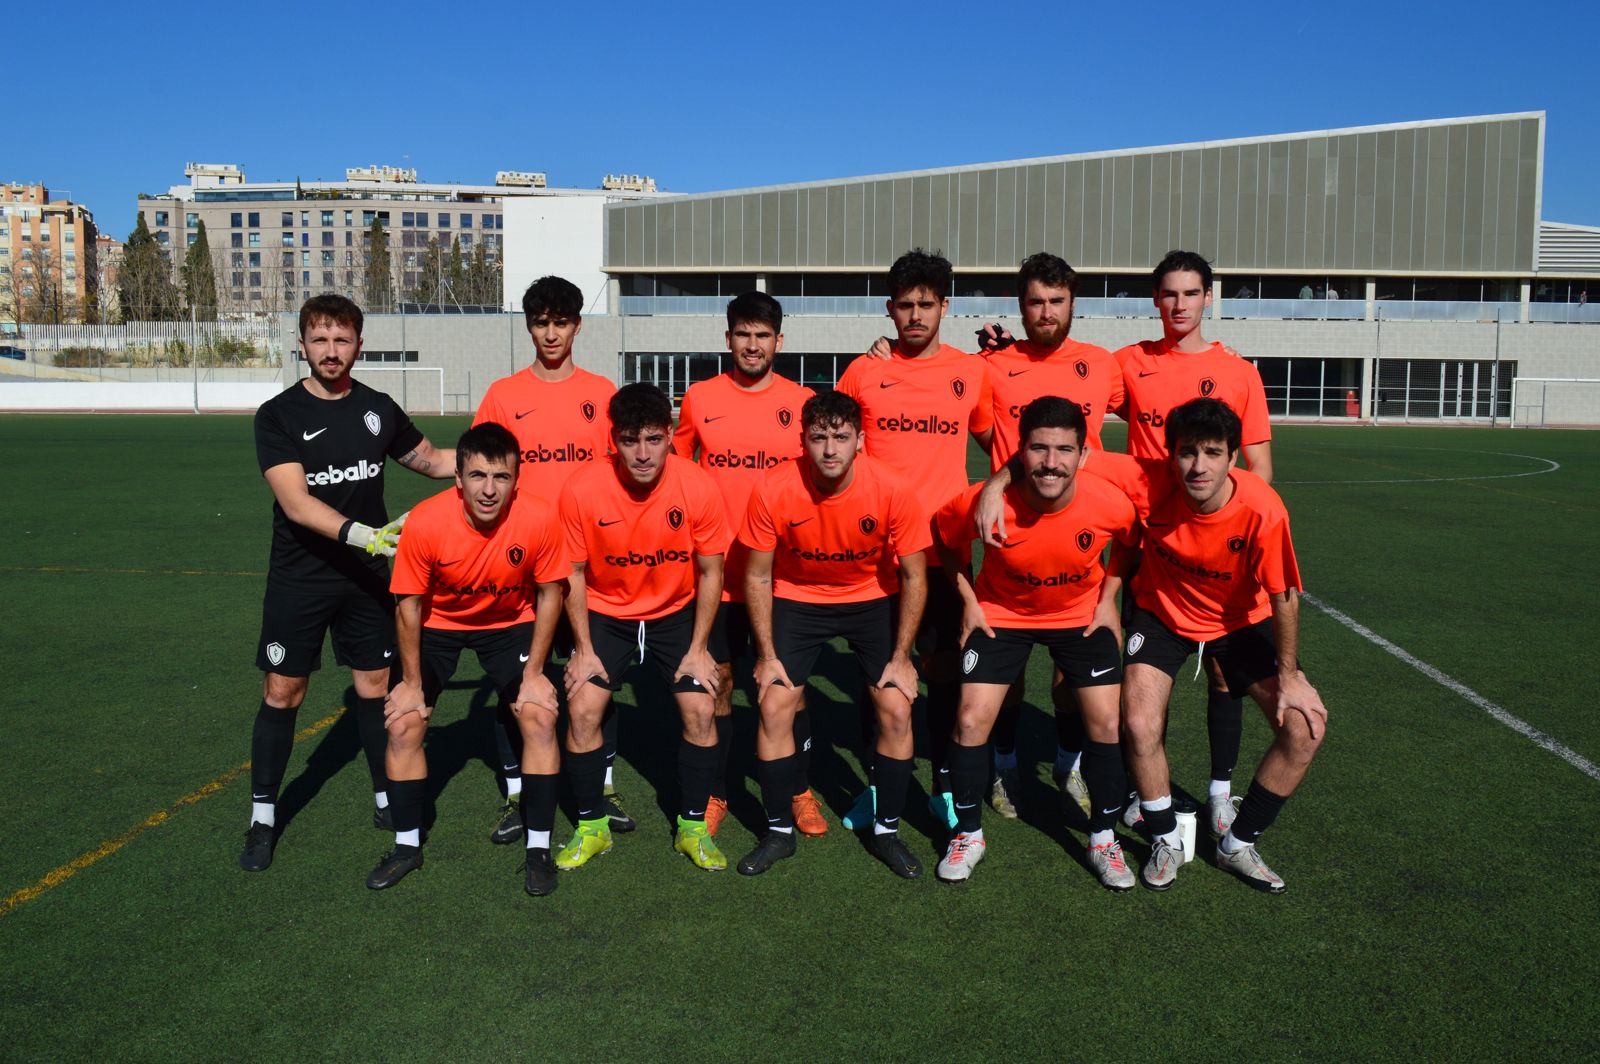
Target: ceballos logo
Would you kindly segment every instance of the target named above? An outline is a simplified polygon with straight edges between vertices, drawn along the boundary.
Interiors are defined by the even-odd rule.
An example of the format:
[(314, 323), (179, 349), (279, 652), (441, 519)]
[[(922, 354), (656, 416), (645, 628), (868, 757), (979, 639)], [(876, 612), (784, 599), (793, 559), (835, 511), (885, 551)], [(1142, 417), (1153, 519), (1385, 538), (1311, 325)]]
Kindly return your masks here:
[(664, 564), (689, 562), (690, 558), (688, 551), (660, 549), (648, 555), (631, 551), (625, 555), (605, 555), (604, 560), (607, 564), (617, 567), (626, 567), (640, 565), (651, 567)]
[(785, 407), (777, 410), (776, 417), (780, 427), (787, 428), (791, 425), (793, 418), (793, 413), (789, 408)]
[(1089, 367), (1086, 361), (1080, 359), (1075, 362), (1073, 367), (1075, 372), (1080, 379), (1087, 379), (1089, 372)]
[(681, 528), (684, 522), (684, 513), (681, 508), (675, 506), (668, 510), (666, 517), (667, 522), (673, 530), (677, 530)]
[(574, 443), (570, 443), (554, 449), (542, 445), (520, 452), (521, 463), (554, 463), (588, 462), (594, 459), (594, 448), (581, 446)]
[(702, 452), (702, 461), (707, 468), (762, 469), (770, 468), (779, 464), (786, 459), (781, 456), (770, 454), (764, 450), (759, 450), (753, 454), (741, 455), (733, 450), (719, 452)]
[(512, 566), (520, 566), (524, 560), (525, 554), (524, 548), (519, 545), (514, 545), (507, 549), (507, 556), (508, 560)]
[(329, 465), (325, 471), (304, 474), (308, 486), (324, 486), (349, 482), (362, 481), (382, 475), (382, 465), (374, 462), (362, 461), (353, 466), (340, 468)]
[(593, 422), (597, 413), (596, 405), (591, 401), (586, 400), (580, 404), (580, 413), (586, 422)]
[(873, 424), (878, 430), (885, 431), (911, 432), (929, 434), (957, 435), (961, 429), (958, 422), (933, 416), (916, 418), (906, 414), (875, 418)]
[(1094, 543), (1094, 536), (1091, 530), (1085, 529), (1079, 531), (1076, 536), (1076, 541), (1078, 548), (1082, 551), (1086, 552), (1090, 551)]
[(859, 522), (859, 526), (862, 532), (869, 536), (873, 534), (878, 525), (876, 519), (871, 516), (863, 516)]

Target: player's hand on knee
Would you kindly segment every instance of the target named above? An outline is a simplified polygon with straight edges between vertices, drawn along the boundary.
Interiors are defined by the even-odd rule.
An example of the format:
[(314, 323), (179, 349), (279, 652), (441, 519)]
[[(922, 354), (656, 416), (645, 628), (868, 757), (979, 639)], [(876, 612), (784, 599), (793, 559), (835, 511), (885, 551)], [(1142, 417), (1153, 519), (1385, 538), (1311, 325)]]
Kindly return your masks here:
[(917, 672), (908, 657), (897, 657), (890, 660), (874, 687), (880, 690), (892, 690), (906, 699), (908, 704), (915, 701), (918, 688)]
[(707, 693), (715, 695), (720, 688), (720, 673), (709, 652), (705, 650), (691, 650), (683, 658), (674, 674), (674, 683), (686, 677), (695, 680)]
[(1113, 598), (1098, 601), (1089, 625), (1084, 628), (1082, 635), (1086, 637), (1101, 629), (1110, 630), (1120, 646), (1122, 642), (1122, 634), (1120, 612)]
[(1328, 712), (1318, 693), (1305, 677), (1304, 673), (1297, 670), (1292, 676), (1280, 676), (1275, 709), (1275, 721), (1280, 728), (1286, 726), (1289, 712), (1299, 712), (1305, 719), (1312, 739), (1320, 739), (1326, 731)]
[(520, 686), (517, 699), (513, 706), (513, 713), (519, 717), (542, 710), (554, 712), (558, 710), (558, 700), (553, 684), (541, 673), (533, 677), (524, 679)]
[(592, 679), (598, 678), (604, 682), (609, 684), (609, 677), (600, 659), (591, 651), (575, 651), (569, 659), (564, 674), (566, 692), (569, 700), (586, 684)]
[(758, 694), (766, 691), (768, 687), (776, 685), (786, 689), (793, 689), (795, 685), (788, 675), (778, 657), (758, 658), (754, 670), (754, 677)]
[(887, 337), (879, 336), (865, 354), (869, 357), (885, 360), (892, 358), (893, 350), (892, 343)]
[(995, 636), (993, 629), (987, 622), (986, 616), (981, 607), (975, 603), (969, 603), (964, 606), (959, 642), (964, 647), (970, 635), (975, 631), (981, 631), (992, 640)]
[(409, 713), (417, 713), (425, 723), (431, 713), (431, 709), (427, 707), (420, 686), (414, 683), (403, 681), (389, 692), (384, 701), (384, 719), (386, 727)]

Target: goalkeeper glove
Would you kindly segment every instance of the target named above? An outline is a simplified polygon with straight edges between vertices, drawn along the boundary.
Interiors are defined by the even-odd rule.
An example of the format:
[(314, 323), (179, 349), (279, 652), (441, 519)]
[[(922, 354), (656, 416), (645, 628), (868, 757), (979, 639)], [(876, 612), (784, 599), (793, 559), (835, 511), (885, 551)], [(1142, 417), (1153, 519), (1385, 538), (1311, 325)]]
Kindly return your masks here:
[(354, 548), (364, 550), (370, 555), (394, 556), (399, 542), (402, 527), (409, 515), (409, 511), (378, 529), (360, 522), (350, 521), (346, 523), (341, 540)]

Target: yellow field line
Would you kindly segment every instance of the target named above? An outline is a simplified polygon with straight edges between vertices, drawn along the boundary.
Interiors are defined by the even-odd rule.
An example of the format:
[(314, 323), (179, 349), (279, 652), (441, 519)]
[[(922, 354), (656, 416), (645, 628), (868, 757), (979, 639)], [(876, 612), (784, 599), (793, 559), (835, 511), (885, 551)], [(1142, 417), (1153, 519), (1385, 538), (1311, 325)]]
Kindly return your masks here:
[(106, 575), (181, 575), (263, 577), (267, 575), (264, 571), (228, 571), (181, 569), (106, 568), (65, 566), (20, 566), (0, 565), (0, 572), (33, 573), (60, 573)]
[[(246, 761), (152, 815), (120, 835), (105, 842), (48, 873), (35, 883), (8, 896), (0, 904), (0, 918), (33, 900), (125, 846), (146, 831), (162, 824), (183, 807), (194, 804), (217, 792), (250, 769), (251, 763)], [(331, 726), (347, 711), (341, 706), (336, 712), (298, 732), (293, 741), (298, 743), (315, 735)]]

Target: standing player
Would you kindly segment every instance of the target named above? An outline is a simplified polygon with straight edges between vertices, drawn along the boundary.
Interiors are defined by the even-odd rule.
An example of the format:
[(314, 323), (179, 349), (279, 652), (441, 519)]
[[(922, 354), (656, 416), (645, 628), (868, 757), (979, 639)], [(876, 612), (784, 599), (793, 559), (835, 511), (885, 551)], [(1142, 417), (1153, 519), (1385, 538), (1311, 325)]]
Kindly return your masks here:
[(990, 730), (1012, 685), (1036, 644), (1046, 646), (1082, 712), (1088, 734), (1082, 769), (1095, 810), (1090, 819), (1089, 861), (1103, 885), (1118, 891), (1131, 888), (1134, 882), (1113, 832), (1126, 790), (1119, 743), (1120, 654), (1115, 596), (1121, 580), (1106, 575), (1100, 561), (1103, 548), (1113, 540), (1131, 548), (1137, 541), (1137, 518), (1129, 497), (1101, 479), (1077, 475), (1088, 424), (1078, 403), (1049, 395), (1026, 405), (1020, 420), (1022, 479), (1004, 495), (1012, 535), (1004, 548), (988, 551), (974, 583), (959, 555), (973, 540), (971, 510), (980, 489), (978, 485), (945, 506), (937, 516), (940, 552), (964, 604), (962, 669), (965, 677), (950, 758), (959, 828), (936, 872), (943, 881), (965, 881), (985, 854), (980, 799), (989, 774), (985, 756)]
[[(521, 305), (536, 359), (527, 367), (489, 385), (473, 423), (495, 422), (510, 429), (518, 440), (521, 465), (518, 488), (555, 504), (566, 481), (578, 470), (606, 456), (609, 438), (605, 409), (616, 386), (606, 378), (578, 367), (573, 358), (573, 345), (581, 329), (582, 292), (562, 277), (546, 276), (535, 280), (525, 291)], [(520, 780), (509, 705), (497, 705), (494, 730), (507, 795), (490, 839), (496, 843), (513, 843), (522, 833), (522, 820), (518, 806)], [(606, 805), (613, 830), (626, 833), (635, 827), (613, 785), (613, 764), (618, 746), (614, 713), (604, 723)], [(558, 653), (571, 652), (571, 635), (563, 622), (555, 641)]]
[(1126, 625), (1124, 720), (1127, 754), (1153, 847), (1140, 878), (1154, 891), (1169, 888), (1186, 857), (1175, 823), (1163, 736), (1173, 678), (1200, 645), (1215, 657), (1230, 690), (1246, 692), (1260, 705), (1275, 736), (1232, 823), (1217, 845), (1218, 864), (1259, 889), (1281, 893), (1285, 884), (1259, 856), (1254, 845), (1303, 778), (1326, 733), (1328, 711), (1298, 665), (1298, 596), (1300, 580), (1283, 503), (1259, 476), (1235, 468), (1241, 439), (1240, 419), (1225, 402), (1202, 397), (1165, 413), (1164, 426), (1174, 492), (1151, 491), (1155, 501), (1145, 516), (1144, 560), (1131, 584), (1136, 608)]
[(897, 876), (916, 878), (922, 867), (899, 838), (897, 829), (914, 762), (911, 714), (918, 678), (909, 658), (926, 595), (925, 552), (930, 543), (928, 523), (908, 485), (877, 459), (856, 455), (861, 445), (861, 408), (840, 391), (807, 400), (800, 415), (805, 456), (768, 472), (752, 493), (739, 538), (749, 547), (747, 599), (759, 655), (755, 671), (761, 719), (756, 752), (769, 829), (756, 848), (737, 864), (742, 875), (758, 875), (795, 851), (792, 797), (801, 786), (792, 721), (821, 647), (834, 637), (846, 638), (868, 678), (877, 725), (876, 750), (869, 769), (876, 801), (870, 848)]
[[(923, 512), (929, 516), (968, 487), (967, 450), (969, 436), (987, 451), (992, 439), (992, 402), (984, 363), (940, 342), (940, 325), (947, 308), (953, 268), (945, 258), (916, 248), (897, 259), (889, 271), (886, 309), (898, 333), (890, 359), (855, 358), (836, 386), (860, 405), (864, 450), (911, 484)], [(935, 575), (929, 578), (928, 602), (917, 641), (928, 689), (928, 716), (935, 781), (932, 807), (953, 828), (954, 812), (949, 793), (946, 754), (960, 689), (957, 665), (959, 655), (961, 604), (950, 582)], [(851, 810), (851, 823), (865, 822), (867, 810)]]
[(552, 504), (532, 492), (517, 493), (519, 441), (500, 424), (486, 423), (469, 428), (456, 445), (456, 486), (420, 503), (411, 511), (390, 587), (397, 597), (397, 637), (402, 679), (386, 698), (387, 756), (396, 844), (366, 879), (369, 889), (386, 889), (423, 864), (421, 834), (427, 766), (422, 744), (440, 693), (454, 673), (462, 650), (472, 650), (507, 704), (515, 704), (525, 744), (517, 782), (525, 775), (528, 789), (521, 803), (527, 823), (526, 891), (543, 896), (556, 887), (549, 840), (555, 812), (559, 759), (555, 738), (556, 694), (543, 671), (561, 609), (563, 581), (568, 570), (561, 532)]
[(570, 719), (566, 739), (566, 768), (577, 804), (578, 829), (554, 860), (559, 869), (575, 869), (611, 848), (612, 834), (603, 799), (604, 757), (599, 726), (632, 658), (650, 655), (672, 690), (683, 727), (678, 750), (679, 811), (675, 847), (703, 870), (723, 870), (727, 862), (706, 829), (705, 815), (718, 761), (713, 720), (718, 671), (707, 646), (722, 592), (722, 562), (730, 539), (721, 496), (708, 476), (692, 463), (671, 454), (672, 413), (670, 400), (656, 387), (639, 382), (620, 389), (609, 402), (613, 459), (595, 463), (568, 481), (559, 504), (572, 569), (567, 610), (576, 646), (565, 670)]
[[(689, 386), (681, 402), (673, 450), (684, 459), (693, 459), (698, 448), (699, 463), (721, 490), (731, 530), (742, 522), (751, 491), (769, 468), (802, 454), (796, 422), (801, 407), (813, 392), (773, 372), (773, 362), (783, 343), (781, 305), (765, 292), (748, 292), (728, 303), (726, 341), (732, 362), (729, 372)], [(733, 693), (732, 660), (749, 656), (753, 648), (745, 600), (744, 579), (746, 547), (736, 540), (730, 547), (724, 566), (724, 588), (711, 641), (719, 672), (715, 720), (719, 768), (705, 818), (708, 832), (714, 836), (727, 808), (726, 785)], [(828, 830), (818, 802), (807, 785), (811, 739), (809, 717), (802, 704), (794, 716), (799, 768), (792, 810), (795, 824), (804, 835), (820, 836)]]
[(382, 493), (386, 456), (423, 475), (441, 479), (451, 475), (453, 453), (435, 448), (390, 397), (354, 380), (349, 373), (362, 348), (363, 313), (350, 299), (330, 294), (309, 298), (299, 312), (300, 349), (311, 375), (261, 406), (255, 417), (256, 449), (261, 470), (274, 496), (272, 541), (257, 664), (266, 676), (251, 743), (252, 814), (239, 864), (249, 872), (269, 868), (275, 844), (275, 804), (293, 744), (296, 714), (305, 697), (310, 673), (320, 668), (322, 642), (331, 627), (336, 662), (352, 669), (355, 713), (377, 804), (374, 826), (389, 826), (388, 799), (384, 768), (383, 707), (394, 644), (393, 609), (386, 564), (378, 555), (393, 556), (403, 518), (389, 525)]

